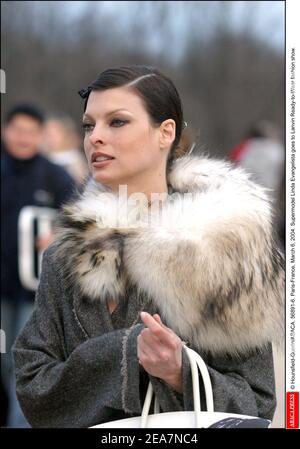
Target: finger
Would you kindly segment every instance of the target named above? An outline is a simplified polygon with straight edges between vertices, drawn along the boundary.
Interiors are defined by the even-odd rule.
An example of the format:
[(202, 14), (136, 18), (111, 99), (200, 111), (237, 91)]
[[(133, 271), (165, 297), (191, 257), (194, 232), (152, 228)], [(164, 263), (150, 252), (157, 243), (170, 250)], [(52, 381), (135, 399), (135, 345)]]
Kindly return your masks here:
[[(151, 364), (152, 356), (151, 358), (151, 353), (149, 353), (145, 347), (145, 346), (141, 347), (140, 348), (138, 357), (139, 359), (139, 362), (142, 364), (147, 360), (149, 364), (150, 362)], [(143, 362), (140, 361), (141, 360), (143, 360)]]
[(154, 314), (153, 317), (159, 324), (163, 325), (163, 324), (159, 315), (160, 314)]
[(158, 352), (155, 348), (147, 344), (146, 341), (143, 341), (141, 344), (141, 351), (147, 356), (149, 360), (152, 360), (157, 358), (159, 353)]
[(160, 317), (159, 314), (154, 314), (153, 317), (160, 325), (170, 333), (174, 335), (174, 331), (168, 327), (162, 322)]
[[(161, 320), (158, 319), (153, 316), (147, 312), (143, 311), (142, 313), (141, 311), (141, 317), (143, 321), (146, 326), (146, 328), (150, 329), (155, 335), (155, 331), (157, 331), (158, 332), (160, 328), (164, 328), (163, 327), (161, 324)], [(158, 316), (158, 314), (154, 314), (157, 316)]]
[(141, 332), (141, 339), (142, 343), (144, 343), (154, 352), (159, 352), (164, 345), (163, 344), (160, 339), (151, 333), (151, 331), (147, 328)]
[(173, 339), (170, 340), (170, 333), (167, 329), (162, 326), (147, 312), (141, 312), (141, 318), (146, 326), (148, 327), (153, 334), (160, 339), (162, 343), (167, 345), (173, 347)]
[(167, 330), (170, 330), (162, 321), (159, 315), (159, 313), (158, 315), (157, 313), (153, 315), (153, 318), (163, 327)]
[(142, 353), (143, 354), (148, 356), (148, 354), (146, 346), (143, 340), (141, 335), (138, 336), (137, 353), (137, 357), (140, 358)]
[(148, 357), (149, 362), (155, 365), (159, 364), (168, 363), (172, 358), (173, 350), (169, 347), (160, 343), (160, 344), (153, 343), (154, 340), (149, 329), (144, 329), (140, 335), (140, 345), (141, 349)]
[(143, 365), (141, 361), (141, 358), (144, 356), (142, 354), (144, 353), (140, 350), (138, 354), (138, 361), (140, 365)]

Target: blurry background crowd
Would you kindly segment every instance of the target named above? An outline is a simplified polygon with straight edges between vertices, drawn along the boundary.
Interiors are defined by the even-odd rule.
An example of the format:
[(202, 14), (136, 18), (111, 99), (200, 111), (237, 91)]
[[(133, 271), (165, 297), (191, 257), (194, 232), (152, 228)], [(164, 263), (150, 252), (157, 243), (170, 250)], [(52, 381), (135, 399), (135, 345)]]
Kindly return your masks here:
[[(285, 246), (285, 175), (284, 126), (285, 106), (284, 1), (123, 1), (72, 1), (40, 2), (2, 1), (1, 6), (1, 68), (5, 71), (6, 91), (2, 96), (1, 124), (2, 128), (1, 149), (1, 328), (6, 332), (6, 353), (1, 355), (1, 426), (24, 427), (28, 426), (15, 396), (10, 351), (12, 343), (31, 313), (38, 279), (41, 254), (51, 241), (51, 214), (67, 201), (89, 174), (83, 150), (80, 125), (83, 105), (77, 92), (96, 78), (95, 74), (115, 65), (144, 64), (157, 67), (173, 79), (182, 99), (185, 119), (188, 124), (186, 140), (195, 154), (208, 153), (212, 156), (227, 159), (243, 167), (252, 174), (253, 179), (270, 189), (276, 214), (273, 226), (284, 252)], [(274, 352), (278, 405), (273, 426), (284, 426), (284, 356)]]

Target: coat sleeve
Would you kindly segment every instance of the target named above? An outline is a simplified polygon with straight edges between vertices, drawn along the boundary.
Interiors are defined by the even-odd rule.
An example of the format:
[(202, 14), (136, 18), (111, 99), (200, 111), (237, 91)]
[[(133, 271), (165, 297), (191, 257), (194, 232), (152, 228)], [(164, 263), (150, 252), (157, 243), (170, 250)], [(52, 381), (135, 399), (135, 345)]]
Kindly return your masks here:
[[(218, 412), (242, 414), (264, 418), (272, 420), (276, 409), (276, 403), (275, 382), (272, 347), (271, 343), (263, 350), (253, 351), (247, 355), (236, 358), (228, 356), (209, 357), (205, 360), (212, 384), (214, 403), (214, 410)], [(158, 398), (161, 406), (164, 412), (172, 411), (171, 407), (176, 406), (176, 410), (194, 410), (192, 383), (192, 378), (188, 356), (184, 350), (182, 350), (182, 364), (183, 394), (179, 393), (173, 389), (160, 379), (154, 376), (150, 376), (154, 391)], [(206, 410), (204, 387), (199, 373), (202, 410)]]
[(141, 414), (141, 399), (139, 392), (140, 367), (137, 356), (137, 336), (144, 327), (144, 323), (138, 323), (127, 329), (119, 329), (87, 340), (80, 344), (67, 357), (64, 342), (64, 327), (62, 323), (61, 303), (64, 299), (58, 275), (46, 256), (47, 249), (44, 254), (40, 283), (36, 294), (34, 311), (20, 334), (16, 340), (12, 350), (15, 368), (17, 398), (28, 421), (34, 427), (86, 427), (115, 419), (117, 414), (121, 417)]

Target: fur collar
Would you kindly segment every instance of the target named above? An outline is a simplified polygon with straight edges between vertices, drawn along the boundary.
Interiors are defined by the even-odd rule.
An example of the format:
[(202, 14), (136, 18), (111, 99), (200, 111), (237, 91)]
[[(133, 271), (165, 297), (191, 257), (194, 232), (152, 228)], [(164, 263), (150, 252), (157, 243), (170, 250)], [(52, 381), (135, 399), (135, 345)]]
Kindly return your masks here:
[(213, 352), (239, 353), (256, 348), (261, 348), (272, 341), (280, 345), (284, 340), (284, 259), (274, 237), (273, 207), (267, 190), (252, 181), (248, 173), (228, 161), (214, 159), (208, 156), (185, 156), (175, 161), (168, 178), (169, 196), (163, 205), (163, 213), (159, 220), (155, 212), (150, 226), (144, 223), (149, 210), (139, 204), (125, 209), (119, 197), (90, 179), (76, 199), (64, 206), (60, 214), (56, 233), (57, 253), (70, 285), (76, 285), (84, 296), (91, 301), (105, 300), (110, 297), (121, 299), (128, 285), (134, 285), (140, 294), (149, 296), (160, 311), (162, 320), (183, 338), (196, 348)]

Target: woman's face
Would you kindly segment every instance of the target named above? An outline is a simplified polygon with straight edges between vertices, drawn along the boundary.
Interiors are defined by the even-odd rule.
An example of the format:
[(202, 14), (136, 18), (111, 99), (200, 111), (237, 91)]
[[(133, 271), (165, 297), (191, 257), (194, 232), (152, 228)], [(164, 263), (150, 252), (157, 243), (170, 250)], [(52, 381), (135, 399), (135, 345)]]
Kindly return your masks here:
[[(136, 186), (147, 184), (150, 177), (157, 177), (157, 173), (165, 173), (165, 166), (169, 149), (175, 137), (175, 122), (171, 119), (166, 120), (158, 127), (153, 127), (148, 114), (140, 97), (131, 89), (127, 87), (120, 87), (101, 91), (91, 91), (83, 118), (83, 126), (85, 131), (84, 148), (90, 170), (94, 180), (116, 189), (120, 184), (127, 185), (131, 183)], [(95, 161), (96, 156), (101, 157), (100, 152), (114, 158), (107, 161)]]

